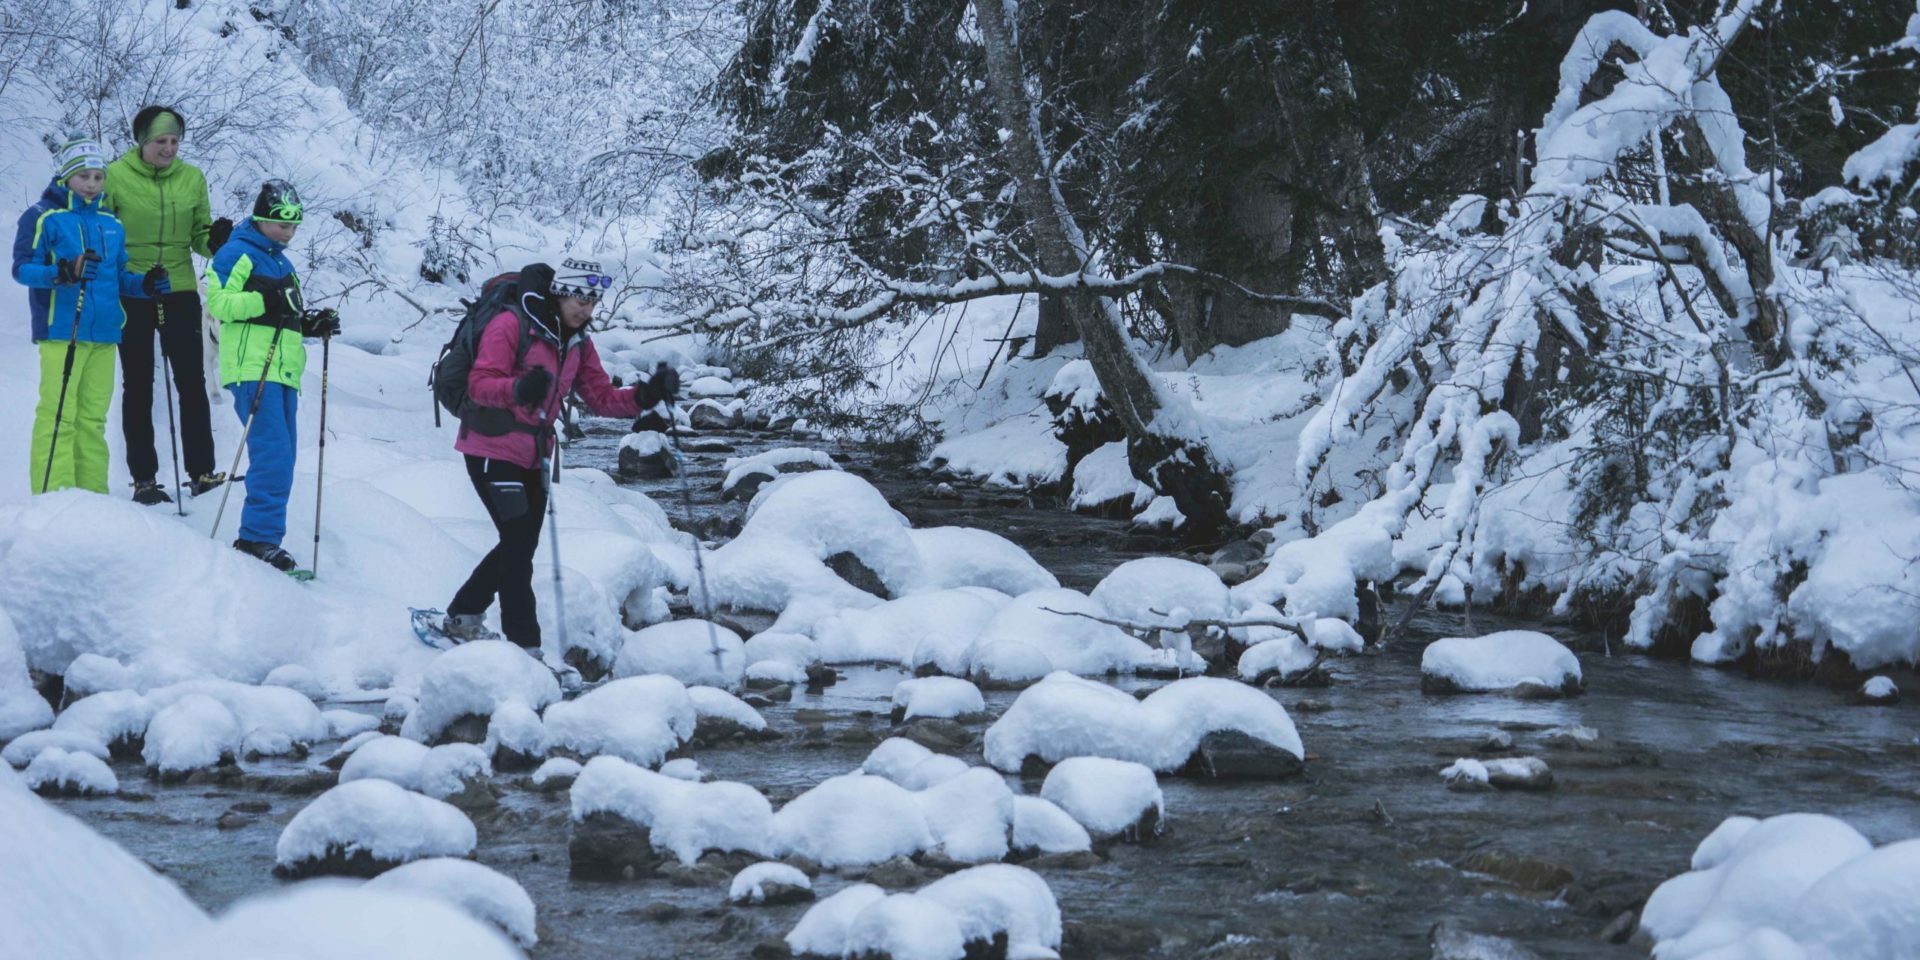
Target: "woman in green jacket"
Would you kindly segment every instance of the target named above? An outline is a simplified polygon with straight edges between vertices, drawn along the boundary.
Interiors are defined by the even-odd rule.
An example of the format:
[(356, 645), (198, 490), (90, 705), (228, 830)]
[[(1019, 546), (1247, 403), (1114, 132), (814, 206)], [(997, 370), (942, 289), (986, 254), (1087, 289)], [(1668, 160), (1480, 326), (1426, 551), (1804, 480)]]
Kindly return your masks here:
[(226, 478), (216, 472), (207, 387), (204, 376), (202, 313), (191, 255), (209, 258), (232, 226), (229, 220), (211, 223), (208, 187), (200, 169), (176, 157), (186, 124), (176, 109), (150, 105), (137, 113), (131, 127), (136, 144), (108, 166), (104, 208), (116, 214), (125, 230), (129, 261), (140, 274), (158, 266), (172, 280), (173, 293), (156, 299), (123, 299), (127, 319), (119, 349), (123, 375), (122, 422), (128, 467), (134, 483), (134, 500), (144, 504), (168, 503), (171, 499), (156, 481), (159, 464), (155, 444), (153, 398), (154, 341), (157, 334), (178, 392), (181, 439), (192, 495), (218, 487)]

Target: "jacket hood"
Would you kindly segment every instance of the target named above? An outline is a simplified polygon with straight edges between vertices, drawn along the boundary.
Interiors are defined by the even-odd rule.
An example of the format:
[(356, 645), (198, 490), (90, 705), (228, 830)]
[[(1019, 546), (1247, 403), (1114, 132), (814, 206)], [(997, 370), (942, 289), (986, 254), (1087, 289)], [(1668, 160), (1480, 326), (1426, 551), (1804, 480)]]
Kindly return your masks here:
[(105, 196), (104, 192), (91, 201), (83, 199), (68, 187), (58, 181), (50, 181), (41, 199), (59, 209), (70, 209), (84, 211), (98, 210), (100, 202)]
[(279, 254), (285, 249), (283, 245), (266, 236), (257, 226), (253, 218), (249, 217), (235, 227), (229, 241), (241, 240), (271, 254)]
[(173, 162), (164, 168), (156, 168), (147, 163), (140, 155), (140, 147), (136, 145), (122, 154), (120, 160), (126, 168), (151, 180), (170, 179), (186, 164), (177, 155)]

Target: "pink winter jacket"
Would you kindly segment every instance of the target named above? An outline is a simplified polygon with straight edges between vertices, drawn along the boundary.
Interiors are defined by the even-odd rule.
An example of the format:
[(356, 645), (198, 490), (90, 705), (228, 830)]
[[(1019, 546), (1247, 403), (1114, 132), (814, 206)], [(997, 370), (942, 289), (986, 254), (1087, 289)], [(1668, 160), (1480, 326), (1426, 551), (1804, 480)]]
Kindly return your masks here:
[[(538, 365), (553, 373), (560, 364), (559, 350), (536, 331), (523, 363), (516, 367), (514, 363), (520, 340), (519, 319), (512, 310), (504, 310), (487, 323), (468, 380), (469, 401), (480, 405), (512, 409), (518, 421), (531, 427), (550, 428), (560, 411), (561, 399), (576, 389), (590, 410), (600, 416), (636, 418), (643, 407), (636, 387), (614, 388), (600, 361), (591, 339), (577, 333), (566, 350), (565, 363), (554, 378), (548, 395), (537, 408), (514, 404), (514, 382), (525, 370)], [(538, 465), (540, 454), (534, 433), (516, 431), (490, 437), (461, 424), (455, 449), (467, 455), (505, 460), (530, 469)]]

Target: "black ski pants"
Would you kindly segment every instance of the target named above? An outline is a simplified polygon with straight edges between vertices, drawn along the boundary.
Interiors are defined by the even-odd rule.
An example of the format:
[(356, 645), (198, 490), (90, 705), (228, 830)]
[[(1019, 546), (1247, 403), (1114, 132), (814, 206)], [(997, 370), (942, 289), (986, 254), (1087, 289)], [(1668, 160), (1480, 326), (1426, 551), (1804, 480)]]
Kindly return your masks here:
[[(162, 352), (170, 362), (179, 411), (180, 440), (188, 479), (214, 473), (215, 459), (210, 417), (209, 397), (202, 365), (205, 342), (202, 329), (201, 303), (197, 290), (174, 291), (160, 299), (121, 298), (126, 317), (119, 349), (123, 380), (122, 422), (128, 468), (134, 482), (154, 482), (159, 468), (154, 425), (154, 376), (156, 331)], [(157, 324), (160, 309), (164, 309), (165, 324)]]
[(526, 648), (539, 648), (541, 640), (532, 581), (534, 570), (533, 560), (542, 530), (547, 496), (541, 470), (524, 468), (510, 462), (469, 455), (465, 457), (469, 478), (498, 531), (500, 541), (478, 564), (447, 608), (450, 614), (484, 614), (497, 595), (501, 605), (501, 628), (507, 640)]

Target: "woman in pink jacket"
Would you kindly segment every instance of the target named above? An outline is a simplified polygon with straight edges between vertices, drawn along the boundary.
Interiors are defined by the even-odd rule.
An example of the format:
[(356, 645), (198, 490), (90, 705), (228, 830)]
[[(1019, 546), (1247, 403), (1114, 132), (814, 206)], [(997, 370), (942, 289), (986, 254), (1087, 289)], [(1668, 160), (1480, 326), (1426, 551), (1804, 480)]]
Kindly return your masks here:
[[(454, 449), (464, 454), (469, 476), (499, 533), (499, 543), (483, 558), (449, 604), (442, 628), (456, 642), (490, 637), (483, 616), (497, 594), (501, 604), (501, 625), (508, 640), (531, 650), (542, 645), (532, 581), (534, 559), (549, 495), (543, 474), (554, 439), (553, 425), (565, 397), (576, 392), (595, 415), (629, 418), (663, 400), (672, 400), (679, 378), (664, 364), (646, 384), (623, 388), (613, 386), (586, 331), (598, 301), (612, 282), (596, 262), (569, 259), (556, 271), (541, 263), (520, 271), (520, 303), (492, 317), (482, 335), (468, 379), (470, 404), (512, 412), (514, 429), (482, 432), (463, 420)], [(521, 345), (524, 334), (532, 335), (522, 357)]]

